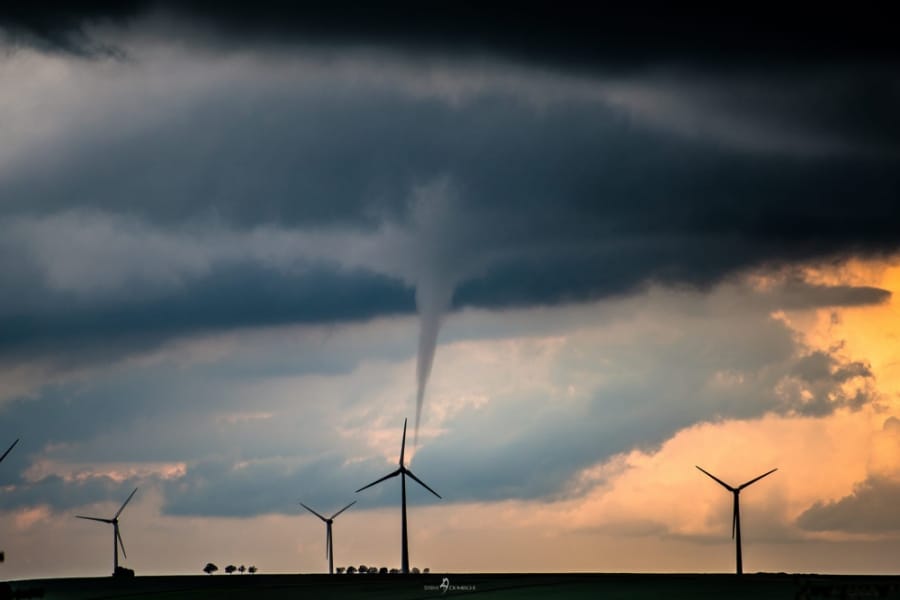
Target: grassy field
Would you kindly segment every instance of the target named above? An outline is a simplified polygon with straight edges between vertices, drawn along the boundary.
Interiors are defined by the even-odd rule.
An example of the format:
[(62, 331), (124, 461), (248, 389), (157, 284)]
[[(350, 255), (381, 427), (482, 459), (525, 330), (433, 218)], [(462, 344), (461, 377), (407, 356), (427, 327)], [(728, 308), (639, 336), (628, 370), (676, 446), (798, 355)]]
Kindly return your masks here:
[[(139, 577), (129, 580), (114, 580), (110, 578), (82, 578), (15, 581), (0, 585), (0, 597), (62, 599), (162, 598), (167, 600), (256, 598), (268, 600), (307, 598), (340, 599), (422, 599), (456, 596), (496, 599), (518, 598), (529, 599), (545, 598), (662, 599), (764, 598), (768, 599), (823, 598), (900, 598), (900, 576), (867, 576), (756, 574), (742, 576), (711, 574), (459, 574), (401, 575), (236, 575)], [(445, 577), (450, 586), (445, 591), (440, 587)]]

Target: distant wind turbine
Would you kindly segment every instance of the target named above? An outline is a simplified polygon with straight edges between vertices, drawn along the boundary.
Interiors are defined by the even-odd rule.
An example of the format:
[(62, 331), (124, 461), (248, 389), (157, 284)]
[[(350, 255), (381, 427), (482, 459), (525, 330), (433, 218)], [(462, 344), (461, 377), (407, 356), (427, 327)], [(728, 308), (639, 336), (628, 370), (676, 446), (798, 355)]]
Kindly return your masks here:
[(329, 574), (333, 574), (334, 570), (333, 563), (333, 541), (332, 530), (333, 520), (357, 502), (355, 500), (337, 512), (330, 517), (326, 518), (308, 506), (301, 502), (300, 505), (323, 521), (326, 525), (326, 557), (329, 563)]
[(118, 561), (118, 550), (120, 545), (123, 556), (126, 559), (127, 557), (121, 535), (119, 529), (119, 517), (126, 506), (135, 494), (138, 488), (135, 488), (112, 518), (108, 519), (84, 516), (76, 515), (77, 519), (78, 518), (111, 524), (113, 525), (114, 567), (113, 575), (117, 575), (119, 566)]
[(0, 456), (0, 462), (2, 462), (11, 451), (17, 444), (19, 441), (19, 439), (16, 439), (8, 449), (4, 452), (2, 456)]
[(404, 466), (405, 444), (407, 421), (405, 418), (404, 422), (403, 435), (398, 469), (379, 479), (357, 490), (357, 493), (381, 482), (399, 475), (401, 478), (402, 502), (402, 521), (401, 540), (402, 546), (401, 550), (402, 554), (402, 559), (401, 572), (407, 575), (410, 571), (409, 566), (409, 560), (407, 524), (406, 487), (405, 478), (408, 476), (426, 489), (440, 499), (440, 495), (428, 486), (417, 477), (408, 469)]
[(739, 495), (743, 489), (765, 477), (778, 470), (777, 468), (771, 470), (736, 487), (732, 487), (700, 467), (695, 465), (699, 470), (724, 487), (733, 494), (733, 525), (732, 536), (736, 543), (736, 574), (742, 575), (742, 556), (741, 539), (740, 518)]
[[(13, 443), (3, 454), (0, 458), (0, 462), (2, 462), (19, 441), (17, 438)], [(4, 562), (5, 558), (5, 553), (2, 551), (0, 551), (0, 562)]]

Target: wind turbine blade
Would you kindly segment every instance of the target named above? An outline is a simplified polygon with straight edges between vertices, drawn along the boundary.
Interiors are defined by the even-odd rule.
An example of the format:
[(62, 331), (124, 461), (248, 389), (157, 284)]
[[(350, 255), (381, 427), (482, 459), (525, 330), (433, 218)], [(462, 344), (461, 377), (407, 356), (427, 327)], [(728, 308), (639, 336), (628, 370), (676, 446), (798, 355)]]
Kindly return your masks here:
[(116, 529), (116, 536), (120, 546), (124, 558), (127, 558), (127, 556), (122, 538), (118, 529)]
[(765, 477), (778, 470), (779, 469), (775, 468), (739, 486), (738, 491), (748, 486)]
[(85, 516), (76, 515), (76, 518), (79, 518), (89, 520), (106, 523), (112, 523), (113, 521), (109, 519), (98, 518)]
[(407, 424), (407, 420), (405, 417), (404, 422), (403, 435), (402, 439), (401, 452), (399, 464), (402, 468), (404, 465), (405, 447), (405, 443)]
[(331, 517), (332, 521), (334, 519), (343, 512), (345, 511), (357, 502), (358, 501), (354, 501), (349, 504), (340, 510)]
[(401, 473), (401, 469), (398, 469), (387, 475), (359, 489), (355, 493), (361, 492), (362, 491), (377, 484), (390, 478), (395, 477)]
[(695, 465), (697, 469), (698, 469), (705, 474), (717, 482), (728, 490), (733, 492), (736, 489), (734, 488), (705, 470), (700, 467)]
[(0, 456), (0, 462), (2, 462), (10, 452), (17, 444), (19, 441), (19, 439), (16, 439), (10, 447), (4, 452), (2, 456)]
[(130, 501), (135, 494), (138, 488), (136, 487), (128, 497), (117, 512), (115, 514), (113, 518), (114, 519), (119, 518), (117, 517), (121, 514), (125, 507)]
[(325, 556), (327, 560), (330, 557), (332, 540), (332, 535), (330, 527), (327, 531), (326, 540), (326, 551)]
[(310, 512), (317, 516), (319, 518), (324, 522), (327, 522), (327, 519), (303, 503), (301, 501), (300, 504), (302, 506)]
[(418, 478), (410, 471), (407, 469), (405, 469), (406, 474), (433, 494), (440, 499), (443, 498), (436, 492)]

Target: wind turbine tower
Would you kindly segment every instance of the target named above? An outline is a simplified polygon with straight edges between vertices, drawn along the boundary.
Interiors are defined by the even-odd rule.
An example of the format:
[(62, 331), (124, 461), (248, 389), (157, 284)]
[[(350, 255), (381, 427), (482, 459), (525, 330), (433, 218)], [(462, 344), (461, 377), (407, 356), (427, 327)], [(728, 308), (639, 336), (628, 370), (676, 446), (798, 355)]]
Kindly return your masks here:
[(777, 468), (771, 470), (736, 487), (731, 486), (700, 467), (695, 465), (695, 467), (721, 485), (733, 494), (733, 525), (732, 536), (736, 543), (736, 574), (742, 575), (742, 554), (739, 499), (741, 490), (778, 470)]
[(399, 461), (399, 468), (385, 476), (357, 490), (357, 493), (381, 482), (399, 475), (401, 479), (402, 517), (401, 532), (401, 573), (406, 574), (410, 573), (409, 564), (409, 558), (407, 526), (406, 480), (407, 475), (441, 500), (441, 496), (417, 477), (404, 465), (406, 431), (407, 427), (407, 420), (405, 419), (404, 424), (400, 458)]

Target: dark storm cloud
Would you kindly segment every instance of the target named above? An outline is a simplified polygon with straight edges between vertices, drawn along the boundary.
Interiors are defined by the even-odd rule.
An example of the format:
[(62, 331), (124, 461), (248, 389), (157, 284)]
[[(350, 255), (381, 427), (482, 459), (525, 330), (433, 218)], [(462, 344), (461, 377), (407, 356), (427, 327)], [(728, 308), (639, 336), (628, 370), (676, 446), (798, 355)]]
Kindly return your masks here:
[(138, 3), (125, 2), (121, 3), (108, 2), (70, 3), (62, 3), (25, 4), (0, 7), (0, 29), (12, 35), (13, 43), (32, 45), (45, 50), (60, 51), (83, 57), (92, 57), (100, 55), (121, 56), (120, 50), (98, 42), (85, 32), (85, 25), (95, 20), (124, 22), (136, 16), (140, 9)]
[(0, 357), (38, 355), (49, 352), (73, 352), (86, 362), (113, 356), (134, 347), (152, 347), (178, 334), (197, 333), (246, 326), (262, 326), (295, 323), (356, 321), (383, 315), (411, 313), (414, 309), (413, 294), (409, 288), (396, 280), (375, 274), (358, 271), (344, 272), (333, 267), (319, 266), (284, 272), (257, 265), (227, 265), (171, 290), (145, 295), (139, 294), (113, 302), (73, 300), (69, 294), (37, 289), (6, 302), (5, 315), (0, 317)]
[(883, 54), (897, 50), (888, 21), (866, 10), (849, 11), (836, 8), (760, 3), (742, 6), (738, 14), (730, 14), (717, 7), (700, 5), (675, 7), (665, 3), (647, 5), (526, 2), (511, 10), (503, 3), (476, 3), (442, 2), (425, 5), (409, 2), (378, 3), (336, 2), (310, 5), (274, 0), (251, 2), (227, 2), (148, 0), (116, 2), (94, 1), (89, 2), (35, 3), (4, 8), (0, 13), (0, 23), (28, 42), (87, 55), (97, 52), (89, 33), (90, 27), (110, 22), (121, 25), (155, 12), (171, 13), (179, 20), (202, 24), (233, 40), (269, 40), (341, 43), (391, 44), (409, 49), (437, 48), (468, 52), (490, 52), (519, 59), (563, 65), (629, 64), (658, 59), (661, 53), (675, 59), (700, 59), (708, 63), (739, 56), (751, 62), (770, 55), (787, 56), (817, 61), (832, 60), (837, 56)]
[(831, 286), (810, 284), (801, 281), (791, 280), (778, 291), (773, 307), (779, 306), (785, 309), (838, 306), (859, 306), (883, 303), (889, 300), (891, 292), (883, 289), (866, 286), (853, 286), (841, 285)]
[[(0, 9), (0, 28), (10, 32), (14, 42), (83, 55), (127, 55), (127, 42), (119, 49), (96, 28), (148, 34), (164, 43), (175, 42), (225, 51), (294, 43), (306, 47), (377, 47), (416, 57), (490, 57), (562, 72), (597, 74), (641, 72), (661, 66), (675, 65), (726, 79), (726, 86), (739, 96), (743, 112), (766, 112), (776, 108), (792, 117), (781, 124), (789, 131), (805, 121), (897, 147), (900, 119), (893, 109), (899, 96), (896, 78), (883, 75), (895, 71), (900, 48), (889, 21), (872, 12), (777, 4), (742, 6), (739, 14), (729, 14), (716, 7), (597, 5), (530, 3), (511, 12), (506, 5), (445, 3), (423, 5), (407, 2), (372, 5), (342, 2), (314, 7), (276, 0), (213, 3), (202, 1), (133, 0), (128, 2), (39, 3)], [(801, 108), (784, 88), (803, 80), (810, 70), (821, 75), (812, 99), (803, 97)], [(730, 78), (737, 72), (770, 79), (762, 88), (751, 80), (747, 86)], [(757, 96), (761, 88), (770, 96), (764, 103)], [(844, 68), (844, 73), (835, 78), (833, 68)]]
[[(9, 58), (11, 119), (10, 140), (0, 151), (0, 285), (0, 356), (10, 371), (50, 356), (52, 370), (109, 364), (189, 334), (294, 323), (332, 324), (414, 312), (414, 288), (426, 276), (449, 281), (453, 307), (526, 307), (621, 296), (653, 283), (704, 289), (747, 270), (860, 255), (882, 257), (900, 250), (899, 85), (892, 57), (874, 57), (859, 45), (830, 64), (833, 40), (795, 55), (784, 40), (773, 42), (770, 69), (751, 49), (756, 42), (726, 29), (704, 36), (660, 35), (647, 47), (638, 29), (623, 38), (584, 35), (553, 25), (521, 39), (502, 33), (496, 16), (469, 30), (451, 17), (440, 34), (410, 21), (346, 21), (288, 11), (274, 20), (246, 8), (133, 4), (108, 13), (101, 2), (88, 12), (28, 13), (5, 23), (49, 46), (95, 55), (108, 39), (123, 44), (128, 61), (88, 61), (13, 53)], [(798, 357), (787, 328), (772, 324), (764, 338), (744, 337), (746, 344), (771, 351), (765, 357), (736, 349), (732, 330), (709, 348), (686, 341), (667, 354), (631, 356), (646, 369), (641, 381), (613, 379), (580, 408), (579, 420), (558, 416), (541, 420), (496, 409), (485, 422), (464, 421), (453, 435), (424, 447), (417, 461), (425, 480), (458, 492), (457, 499), (535, 498), (557, 495), (577, 470), (629, 448), (657, 446), (678, 429), (708, 418), (750, 418), (765, 413), (821, 415), (873, 401), (865, 390), (845, 396), (840, 384), (870, 376), (867, 366), (827, 355)], [(189, 464), (184, 478), (165, 483), (167, 510), (177, 514), (282, 512), (291, 486), (322, 477), (339, 491), (381, 476), (379, 465), (323, 473), (337, 459), (300, 466), (268, 460), (298, 451), (270, 435), (256, 457), (209, 456), (199, 449), (227, 446), (227, 437), (202, 417), (246, 402), (218, 391), (164, 387), (171, 374), (162, 370), (117, 390), (46, 385), (41, 373), (33, 378), (38, 400), (4, 404), (4, 421), (35, 448), (72, 443), (71, 455), (90, 460), (179, 460)], [(813, 285), (796, 279), (752, 299), (770, 310), (883, 303), (889, 293), (875, 288)], [(317, 361), (291, 348), (299, 364), (283, 366), (284, 372), (347, 372), (360, 360), (354, 349), (342, 360)], [(748, 383), (701, 394), (715, 370), (740, 373)], [(160, 23), (210, 35), (168, 48)], [(129, 444), (149, 410), (167, 417), (155, 422), (147, 446)], [(607, 79), (610, 48), (617, 48), (612, 66), (641, 65), (619, 79)], [(717, 60), (702, 49), (721, 37), (736, 40)], [(232, 368), (252, 379), (266, 367), (227, 363), (214, 376)], [(404, 53), (412, 43), (428, 43), (436, 62)], [(29, 460), (23, 452), (9, 463), (18, 486)], [(387, 45), (393, 53), (367, 55), (356, 44)], [(344, 500), (324, 490), (310, 500), (334, 505)], [(498, 422), (511, 425), (506, 439), (493, 437)], [(386, 502), (388, 492), (373, 492), (372, 503)], [(307, 33), (322, 43), (309, 52)], [(53, 60), (46, 72), (30, 63)], [(243, 50), (229, 54), (229, 39)]]
[(854, 487), (853, 493), (833, 502), (818, 502), (802, 513), (797, 519), (797, 523), (801, 528), (811, 531), (833, 531), (862, 534), (875, 534), (900, 531), (900, 513), (896, 510), (900, 499), (900, 483), (884, 477), (871, 476)]
[[(859, 139), (842, 140), (851, 156), (785, 157), (778, 151), (779, 122), (759, 135), (775, 138), (774, 155), (741, 152), (711, 139), (688, 140), (642, 123), (622, 108), (575, 99), (538, 109), (510, 93), (486, 93), (460, 106), (396, 91), (367, 88), (364, 100), (354, 88), (313, 89), (236, 79), (226, 98), (217, 87), (126, 135), (106, 126), (88, 129), (60, 141), (53, 154), (35, 158), (4, 177), (2, 188), (5, 214), (37, 214), (77, 206), (136, 215), (163, 223), (212, 216), (242, 226), (264, 223), (302, 224), (355, 223), (371, 226), (380, 218), (402, 216), (411, 186), (447, 175), (460, 183), (460, 210), (473, 211), (496, 242), (550, 239), (653, 235), (655, 243), (678, 242), (677, 236), (697, 237), (692, 251), (705, 254), (701, 236), (726, 238), (736, 252), (756, 256), (768, 250), (775, 257), (793, 247), (814, 254), (837, 244), (892, 248), (898, 221), (892, 206), (899, 184), (895, 156), (852, 156)], [(111, 123), (132, 118), (113, 105)], [(816, 128), (808, 132), (814, 145)]]
[[(630, 262), (621, 262), (622, 251), (615, 248), (592, 255), (553, 260), (546, 258), (496, 266), (484, 275), (465, 282), (458, 287), (454, 296), (454, 305), (498, 308), (583, 301), (598, 297), (613, 296), (635, 291), (649, 280), (664, 284), (686, 284), (704, 288), (731, 272), (754, 264), (758, 258), (741, 257), (740, 252), (703, 257), (703, 250), (690, 250), (691, 242), (661, 243), (656, 247), (649, 243), (641, 251), (628, 253)], [(885, 302), (892, 295), (886, 290), (865, 286), (826, 286), (794, 282), (779, 289), (768, 298), (773, 310), (870, 305)], [(772, 262), (781, 260), (773, 251)], [(603, 265), (602, 273), (597, 272), (598, 265)]]
[[(211, 273), (187, 271), (176, 289), (132, 289), (127, 266), (121, 279), (95, 293), (73, 297), (70, 289), (56, 290), (46, 274), (61, 271), (80, 248), (59, 250), (60, 241), (76, 236), (90, 219), (71, 219), (55, 230), (40, 225), (75, 207), (91, 214), (137, 219), (141, 228), (189, 240), (204, 228), (184, 229), (183, 224), (210, 222), (238, 235), (266, 225), (301, 234), (322, 227), (376, 236), (385, 222), (415, 230), (409, 199), (416, 187), (449, 180), (447, 215), (438, 214), (428, 236), (402, 252), (408, 258), (434, 256), (434, 276), (457, 279), (454, 305), (498, 308), (585, 300), (630, 292), (649, 281), (705, 287), (744, 269), (849, 254), (879, 254), (897, 251), (900, 229), (895, 203), (900, 189), (900, 172), (891, 156), (856, 152), (854, 139), (844, 153), (795, 157), (776, 146), (771, 153), (724, 145), (712, 136), (693, 139), (643, 123), (618, 107), (576, 98), (538, 108), (508, 92), (488, 91), (458, 104), (375, 86), (361, 100), (359, 89), (340, 85), (308, 86), (285, 84), (277, 77), (272, 81), (228, 81), (122, 134), (115, 127), (75, 130), (48, 160), (41, 155), (3, 176), (0, 192), (11, 232), (2, 240), (3, 285), (19, 292), (2, 299), (0, 347), (11, 352), (50, 341), (84, 343), (110, 336), (161, 338), (197, 330), (293, 322), (338, 322), (413, 311), (411, 278), (395, 265), (370, 263), (333, 273), (327, 265), (308, 273), (272, 268), (260, 259), (212, 260)], [(877, 290), (822, 289), (806, 289), (797, 296), (804, 305), (853, 304), (883, 300)], [(166, 253), (170, 243), (135, 250), (136, 271), (181, 258)], [(114, 221), (108, 228), (127, 237), (133, 230)], [(109, 257), (98, 251), (97, 260), (115, 260), (120, 251), (110, 244)], [(90, 276), (80, 286), (91, 289)]]
[(296, 514), (300, 510), (299, 501), (315, 506), (341, 506), (353, 499), (361, 500), (360, 505), (372, 503), (353, 494), (370, 471), (384, 467), (384, 460), (372, 460), (346, 465), (342, 457), (336, 454), (299, 465), (269, 462), (236, 465), (228, 461), (208, 460), (191, 465), (183, 478), (165, 482), (164, 489), (166, 500), (162, 507), (163, 513), (173, 515), (247, 517), (270, 513)]
[[(33, 482), (18, 485), (6, 490), (0, 499), (0, 509), (7, 510), (24, 507), (47, 506), (56, 511), (66, 511), (72, 508), (98, 502), (104, 502), (121, 497), (123, 501), (139, 482), (133, 479), (115, 480), (108, 477), (92, 477), (68, 482), (55, 474)], [(113, 514), (89, 514), (86, 516), (95, 516), (109, 519)]]

